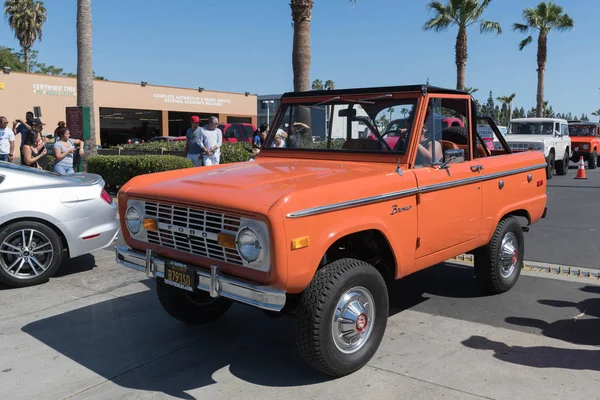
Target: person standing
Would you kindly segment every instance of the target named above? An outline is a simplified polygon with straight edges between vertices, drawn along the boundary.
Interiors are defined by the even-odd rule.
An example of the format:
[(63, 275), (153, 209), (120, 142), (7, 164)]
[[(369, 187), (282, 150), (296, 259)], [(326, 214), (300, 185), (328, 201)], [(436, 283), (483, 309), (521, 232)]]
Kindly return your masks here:
[(84, 150), (83, 145), (83, 141), (78, 139), (70, 139), (70, 131), (66, 128), (62, 128), (57, 132), (59, 137), (54, 144), (54, 155), (56, 160), (53, 167), (53, 171), (63, 175), (74, 174), (73, 161), (73, 153), (77, 150), (75, 146), (80, 145), (79, 150), (82, 154)]
[(48, 162), (47, 153), (44, 142), (41, 137), (39, 132), (34, 129), (34, 130), (29, 131), (25, 137), (24, 144), (21, 155), (21, 164), (27, 166), (42, 170), (46, 170), (48, 166)]
[(205, 166), (214, 165), (218, 165), (220, 162), (220, 149), (222, 145), (223, 133), (218, 127), (219, 121), (215, 116), (209, 118), (209, 124), (205, 127), (201, 128), (202, 145), (204, 153), (203, 160)]
[(191, 160), (194, 166), (203, 166), (203, 153), (201, 139), (202, 130), (199, 126), (200, 120), (198, 116), (191, 116), (191, 128), (187, 128), (186, 134), (187, 142), (186, 140), (185, 151), (186, 157)]
[(6, 117), (0, 115), (0, 161), (12, 162), (13, 158), (15, 143), (15, 135), (13, 131), (8, 127), (8, 121)]

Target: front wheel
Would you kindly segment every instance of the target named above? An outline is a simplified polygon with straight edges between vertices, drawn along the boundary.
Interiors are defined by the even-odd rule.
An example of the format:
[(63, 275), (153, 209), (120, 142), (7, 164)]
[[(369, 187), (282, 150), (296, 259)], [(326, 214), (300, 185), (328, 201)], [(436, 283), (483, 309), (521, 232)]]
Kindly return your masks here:
[(0, 232), (0, 282), (10, 287), (23, 287), (37, 285), (48, 281), (56, 272), (60, 266), (63, 258), (63, 249), (61, 239), (55, 231), (46, 225), (37, 222), (21, 221), (6, 226)]
[(590, 154), (588, 158), (588, 168), (591, 170), (596, 168), (597, 166), (598, 155), (596, 151), (592, 151), (594, 152)]
[(521, 227), (517, 219), (511, 216), (504, 219), (499, 223), (489, 243), (485, 246), (478, 249), (474, 252), (474, 264), (475, 274), (478, 282), (484, 291), (489, 294), (497, 294), (505, 292), (511, 289), (516, 283), (519, 277), (523, 265), (524, 249), (524, 239)]
[(352, 373), (363, 367), (373, 356), (377, 350), (385, 333), (388, 316), (389, 302), (386, 284), (381, 274), (371, 265), (362, 261), (348, 258), (335, 261), (318, 270), (307, 289), (302, 293), (297, 315), (297, 343), (300, 354), (307, 363), (320, 372), (333, 377), (341, 377)]
[(567, 175), (568, 171), (569, 163), (569, 158), (568, 153), (566, 150), (562, 161), (557, 163), (556, 164), (557, 174), (562, 176)]
[(156, 278), (156, 285), (157, 293), (161, 305), (170, 316), (183, 322), (191, 324), (200, 324), (216, 320), (228, 311), (232, 304), (230, 300), (223, 298), (213, 298), (206, 292), (191, 293), (182, 289), (166, 284), (162, 278)]
[(547, 179), (552, 179), (553, 175), (554, 167), (554, 154), (552, 153), (546, 158), (547, 162), (547, 166), (546, 171)]

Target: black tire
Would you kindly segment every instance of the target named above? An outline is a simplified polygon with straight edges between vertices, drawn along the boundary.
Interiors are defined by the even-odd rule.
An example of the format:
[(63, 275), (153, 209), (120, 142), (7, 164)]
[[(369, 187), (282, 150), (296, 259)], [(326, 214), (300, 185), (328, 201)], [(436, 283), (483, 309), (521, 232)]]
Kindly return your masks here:
[(556, 167), (557, 175), (561, 175), (562, 176), (567, 175), (568, 171), (569, 161), (568, 153), (568, 149), (565, 149), (565, 154), (562, 161), (556, 163)]
[(442, 139), (445, 140), (450, 141), (456, 144), (463, 145), (468, 144), (468, 137), (466, 128), (458, 126), (451, 126), (442, 130)]
[(213, 298), (206, 292), (191, 293), (164, 283), (164, 279), (160, 278), (156, 278), (156, 287), (159, 300), (161, 305), (168, 314), (178, 320), (190, 324), (201, 324), (216, 320), (228, 311), (232, 304), (231, 300), (221, 297), (217, 298)]
[[(302, 293), (297, 314), (297, 344), (300, 354), (307, 363), (321, 373), (334, 377), (341, 377), (352, 373), (363, 367), (373, 356), (377, 350), (385, 333), (389, 309), (388, 291), (382, 275), (371, 265), (359, 260), (346, 258), (335, 261), (318, 270), (307, 289)], [(334, 322), (338, 303), (343, 301), (343, 295), (351, 291), (355, 294), (364, 290), (371, 296), (372, 306), (356, 317), (353, 323), (345, 325), (346, 329), (351, 329), (355, 334), (364, 335), (363, 339), (359, 338), (355, 349), (350, 348), (344, 353), (334, 339), (334, 333), (343, 324)], [(369, 317), (374, 310), (374, 321)], [(338, 342), (343, 340), (340, 334)]]
[[(511, 289), (516, 283), (519, 277), (523, 265), (524, 253), (524, 239), (522, 229), (520, 224), (516, 218), (511, 216), (504, 219), (499, 223), (488, 245), (481, 247), (474, 252), (474, 269), (477, 280), (482, 289), (488, 294), (497, 294), (505, 292)], [(507, 238), (516, 241), (516, 254), (512, 254), (513, 259), (511, 261), (512, 267), (507, 271), (503, 265), (501, 260), (503, 247), (503, 241)]]
[(552, 153), (550, 153), (546, 161), (547, 161), (547, 165), (546, 172), (547, 179), (552, 179), (553, 175), (554, 167), (554, 154)]
[(591, 169), (596, 169), (597, 165), (598, 157), (596, 150), (594, 150), (589, 156), (587, 162), (588, 160), (588, 169), (593, 170)]
[[(8, 225), (1, 229), (0, 234), (0, 282), (11, 287), (23, 287), (32, 286), (47, 282), (58, 270), (63, 260), (63, 248), (60, 236), (51, 228), (39, 222), (20, 221)], [(30, 249), (24, 250), (19, 254), (9, 254), (8, 251), (16, 251), (13, 246), (22, 247), (22, 236), (18, 233), (26, 230), (25, 246), (31, 245)], [(42, 240), (48, 244), (42, 250), (40, 246)], [(30, 243), (30, 234), (33, 230), (35, 232), (31, 238)], [(38, 247), (38, 252), (30, 252)], [(32, 277), (26, 277), (29, 273)]]

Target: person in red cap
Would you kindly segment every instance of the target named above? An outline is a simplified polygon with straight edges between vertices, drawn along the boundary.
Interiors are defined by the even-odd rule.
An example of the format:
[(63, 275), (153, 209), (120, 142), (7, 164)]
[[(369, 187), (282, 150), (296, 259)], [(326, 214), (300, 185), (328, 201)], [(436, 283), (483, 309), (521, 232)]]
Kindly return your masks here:
[(199, 125), (200, 123), (200, 118), (195, 115), (191, 117), (191, 128), (187, 128), (186, 135), (187, 140), (186, 142), (185, 149), (186, 157), (191, 160), (194, 166), (203, 166), (203, 152), (201, 135), (202, 131)]

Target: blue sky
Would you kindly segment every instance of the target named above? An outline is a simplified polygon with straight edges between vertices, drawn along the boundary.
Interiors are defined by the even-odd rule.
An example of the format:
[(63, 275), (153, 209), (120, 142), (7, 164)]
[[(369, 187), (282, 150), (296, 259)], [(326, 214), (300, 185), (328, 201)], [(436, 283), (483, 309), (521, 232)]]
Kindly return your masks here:
[[(293, 91), (291, 62), (292, 32), (289, 0), (93, 0), (94, 47), (94, 71), (110, 80), (136, 82), (143, 80), (153, 84), (263, 94)], [(457, 82), (454, 58), (455, 28), (440, 34), (423, 31), (422, 27), (428, 16), (425, 0), (359, 0), (355, 6), (344, 0), (315, 0), (312, 27), (312, 58), (311, 79), (334, 79), (338, 88), (424, 83), (428, 77), (431, 84), (453, 88)], [(519, 53), (518, 44), (525, 36), (512, 31), (512, 22), (522, 22), (522, 9), (535, 6), (539, 0), (494, 0), (482, 18), (501, 22), (504, 32), (500, 37), (493, 34), (480, 35), (477, 26), (469, 30), (469, 58), (467, 66), (467, 86), (480, 88), (475, 97), (484, 102), (490, 89), (495, 97), (516, 92), (514, 105), (529, 108), (535, 105), (536, 85), (536, 43)], [(600, 107), (600, 64), (598, 18), (600, 14), (600, 0), (557, 0), (575, 20), (575, 30), (566, 33), (552, 32), (549, 38), (549, 51), (546, 75), (546, 98), (557, 112), (590, 113)], [(33, 47), (39, 51), (39, 61), (76, 72), (76, 0), (44, 0), (49, 16), (43, 32), (43, 40)], [(19, 48), (4, 18), (0, 25), (0, 45)]]

